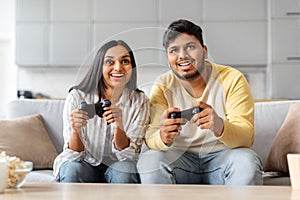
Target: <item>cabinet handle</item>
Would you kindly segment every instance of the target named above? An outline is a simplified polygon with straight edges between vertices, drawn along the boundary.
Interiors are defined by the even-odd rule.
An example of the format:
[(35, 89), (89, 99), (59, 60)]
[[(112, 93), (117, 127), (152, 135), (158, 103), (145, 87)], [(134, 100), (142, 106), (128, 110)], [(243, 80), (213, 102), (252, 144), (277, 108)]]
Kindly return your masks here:
[(300, 60), (300, 57), (287, 57), (287, 60), (291, 61), (294, 60)]
[(300, 14), (300, 12), (286, 12), (286, 15), (289, 16), (299, 16)]

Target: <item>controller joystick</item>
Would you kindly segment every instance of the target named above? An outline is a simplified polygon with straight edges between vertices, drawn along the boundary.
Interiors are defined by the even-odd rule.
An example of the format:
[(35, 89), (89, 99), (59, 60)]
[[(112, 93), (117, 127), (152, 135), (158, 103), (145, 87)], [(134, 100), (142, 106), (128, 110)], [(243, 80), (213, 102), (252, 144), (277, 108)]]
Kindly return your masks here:
[(178, 112), (173, 112), (169, 114), (168, 118), (174, 119), (177, 118), (183, 118), (188, 120), (189, 121), (194, 115), (195, 114), (201, 112), (203, 109), (199, 107), (194, 107), (192, 108)]
[(89, 118), (93, 118), (96, 114), (97, 115), (102, 118), (103, 117), (103, 113), (105, 112), (104, 108), (107, 107), (111, 106), (111, 102), (107, 99), (105, 99), (99, 103), (93, 104), (87, 104), (85, 101), (81, 102), (81, 107), (79, 108), (87, 112)]

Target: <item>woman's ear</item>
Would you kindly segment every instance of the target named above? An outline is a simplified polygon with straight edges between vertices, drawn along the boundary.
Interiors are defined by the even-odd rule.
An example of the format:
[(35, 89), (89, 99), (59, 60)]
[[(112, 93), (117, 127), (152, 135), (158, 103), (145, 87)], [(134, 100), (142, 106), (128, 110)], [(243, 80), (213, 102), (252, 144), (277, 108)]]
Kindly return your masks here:
[(204, 53), (205, 57), (205, 59), (208, 59), (208, 49), (206, 45), (204, 45), (203, 48)]

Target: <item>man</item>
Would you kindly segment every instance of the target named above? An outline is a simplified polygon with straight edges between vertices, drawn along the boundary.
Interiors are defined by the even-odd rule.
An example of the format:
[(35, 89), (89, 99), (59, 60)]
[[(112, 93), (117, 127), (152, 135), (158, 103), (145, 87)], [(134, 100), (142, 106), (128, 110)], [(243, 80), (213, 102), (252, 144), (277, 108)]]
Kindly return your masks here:
[[(218, 65), (207, 60), (208, 54), (208, 48), (204, 45), (201, 28), (190, 21), (184, 20), (179, 20), (170, 24), (164, 35), (163, 42), (171, 70), (157, 78), (150, 95), (151, 107), (151, 123), (146, 133), (146, 144), (150, 149), (141, 156), (137, 164), (142, 183), (179, 184), (202, 184), (249, 185), (262, 184), (262, 164), (256, 153), (250, 149), (254, 140), (254, 103), (249, 86), (244, 76), (238, 71), (228, 66)], [(191, 119), (179, 118), (170, 118), (171, 113), (197, 107), (200, 108), (201, 112), (194, 112)]]

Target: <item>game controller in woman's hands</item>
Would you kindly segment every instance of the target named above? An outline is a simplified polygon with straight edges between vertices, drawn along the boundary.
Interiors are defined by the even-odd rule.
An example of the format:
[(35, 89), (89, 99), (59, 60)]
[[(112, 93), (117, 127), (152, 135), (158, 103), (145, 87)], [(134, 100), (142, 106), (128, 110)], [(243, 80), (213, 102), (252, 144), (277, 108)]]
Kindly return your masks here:
[(91, 118), (92, 118), (96, 115), (97, 115), (102, 118), (103, 117), (103, 113), (105, 112), (104, 108), (107, 107), (111, 106), (111, 102), (107, 99), (105, 99), (99, 103), (93, 104), (87, 104), (85, 101), (81, 102), (81, 106), (80, 109), (86, 111), (88, 113), (88, 117)]

